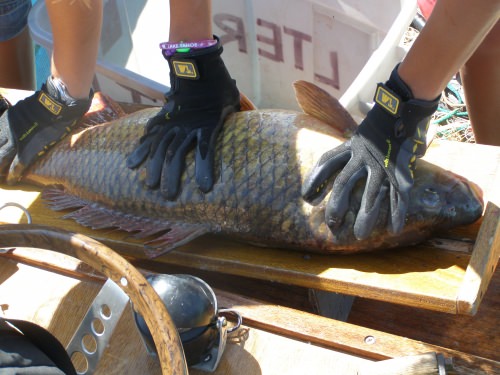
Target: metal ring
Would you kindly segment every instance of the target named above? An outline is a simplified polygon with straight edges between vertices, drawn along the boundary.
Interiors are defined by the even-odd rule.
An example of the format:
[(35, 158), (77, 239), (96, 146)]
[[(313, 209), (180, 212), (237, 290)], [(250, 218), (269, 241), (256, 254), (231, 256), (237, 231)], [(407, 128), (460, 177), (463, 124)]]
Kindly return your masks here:
[(0, 209), (1, 210), (8, 207), (16, 207), (22, 210), (27, 219), (27, 223), (30, 224), (32, 224), (32, 219), (31, 215), (27, 209), (23, 206), (17, 203), (13, 202), (8, 202), (1, 206)]
[(231, 328), (228, 328), (227, 332), (228, 334), (233, 332), (240, 328), (240, 327), (242, 323), (242, 317), (238, 311), (230, 309), (225, 309), (223, 308), (218, 310), (218, 314), (223, 313), (229, 313), (237, 317), (237, 322), (235, 326)]

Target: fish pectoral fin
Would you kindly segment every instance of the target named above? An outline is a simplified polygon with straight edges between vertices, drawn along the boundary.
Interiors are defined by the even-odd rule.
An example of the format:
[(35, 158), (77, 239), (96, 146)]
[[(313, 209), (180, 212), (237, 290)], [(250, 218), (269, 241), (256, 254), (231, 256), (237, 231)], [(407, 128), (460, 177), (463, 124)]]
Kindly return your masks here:
[(293, 83), (296, 95), (297, 102), (304, 113), (308, 114), (326, 123), (342, 133), (352, 133), (357, 129), (357, 125), (355, 121), (349, 113), (340, 103), (337, 99), (321, 88), (312, 83), (302, 80), (298, 80)]
[(150, 258), (154, 258), (164, 254), (210, 231), (210, 226), (203, 224), (197, 224), (174, 222), (163, 219), (150, 218), (122, 212), (92, 201), (88, 201), (65, 192), (63, 187), (52, 187), (42, 192), (42, 198), (50, 208), (56, 211), (72, 209), (74, 210), (63, 216), (64, 219), (72, 219), (81, 225), (94, 229), (116, 229), (130, 233), (130, 237), (140, 240), (144, 240), (144, 253)]
[(155, 258), (189, 242), (200, 236), (209, 232), (209, 228), (207, 225), (197, 224), (176, 223), (171, 225), (170, 229), (161, 235), (145, 243), (145, 254), (150, 258)]

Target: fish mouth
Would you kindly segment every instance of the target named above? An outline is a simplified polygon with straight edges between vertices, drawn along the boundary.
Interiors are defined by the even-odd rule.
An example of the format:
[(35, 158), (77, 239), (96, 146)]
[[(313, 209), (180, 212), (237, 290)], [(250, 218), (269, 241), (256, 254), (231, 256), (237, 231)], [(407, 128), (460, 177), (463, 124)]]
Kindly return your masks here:
[(453, 227), (471, 224), (481, 217), (484, 209), (483, 198), (483, 194), (479, 186), (464, 178), (455, 174), (443, 173), (433, 178), (420, 178), (412, 191), (410, 199), (409, 220), (416, 222), (428, 227), (434, 227), (433, 230), (448, 229)]

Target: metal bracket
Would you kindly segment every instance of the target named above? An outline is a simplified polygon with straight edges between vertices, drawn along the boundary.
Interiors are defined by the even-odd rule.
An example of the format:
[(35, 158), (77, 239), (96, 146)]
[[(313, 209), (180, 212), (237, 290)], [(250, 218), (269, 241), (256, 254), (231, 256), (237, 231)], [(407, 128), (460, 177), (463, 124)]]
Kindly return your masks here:
[[(66, 350), (72, 361), (84, 359), (87, 363), (82, 363), (82, 366), (77, 366), (77, 374), (92, 374), (96, 369), (99, 361), (108, 345), (109, 341), (118, 322), (129, 301), (129, 297), (110, 279), (108, 279), (94, 300), (67, 347)], [(81, 370), (80, 367), (87, 367)]]

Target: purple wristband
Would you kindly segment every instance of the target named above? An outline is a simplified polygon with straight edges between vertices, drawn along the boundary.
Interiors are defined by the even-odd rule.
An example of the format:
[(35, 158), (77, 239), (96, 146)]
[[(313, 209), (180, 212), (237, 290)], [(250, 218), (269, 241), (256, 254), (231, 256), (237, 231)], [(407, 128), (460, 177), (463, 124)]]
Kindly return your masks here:
[(200, 49), (207, 48), (213, 46), (217, 44), (217, 40), (213, 39), (204, 40), (189, 42), (180, 42), (176, 43), (168, 42), (164, 42), (159, 45), (162, 50), (164, 55), (170, 56), (177, 52), (181, 52), (180, 50), (184, 50), (183, 52), (187, 52), (191, 49)]

